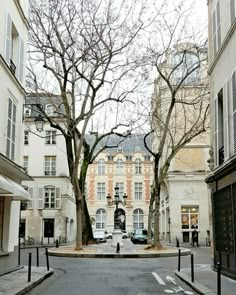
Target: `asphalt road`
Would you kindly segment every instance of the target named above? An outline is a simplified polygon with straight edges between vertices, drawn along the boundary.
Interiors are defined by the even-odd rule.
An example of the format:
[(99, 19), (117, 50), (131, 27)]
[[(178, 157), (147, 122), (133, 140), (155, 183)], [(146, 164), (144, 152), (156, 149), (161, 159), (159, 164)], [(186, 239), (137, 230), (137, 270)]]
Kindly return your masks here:
[[(50, 257), (50, 267), (55, 268), (55, 274), (46, 280), (30, 292), (29, 295), (86, 295), (134, 295), (179, 294), (198, 294), (177, 278), (174, 274), (177, 267), (177, 257), (167, 258), (155, 258), (119, 259), (109, 259), (105, 258), (101, 259), (95, 258), (91, 259), (85, 258), (70, 258)], [(195, 263), (199, 264), (210, 263), (209, 248), (196, 248), (195, 253)], [(190, 263), (190, 256), (182, 257), (181, 263), (181, 267), (189, 267)], [(40, 249), (40, 265), (45, 265), (45, 250)], [(28, 250), (23, 250), (22, 259), (26, 261)], [(33, 263), (35, 263), (35, 249), (30, 250), (33, 254)]]

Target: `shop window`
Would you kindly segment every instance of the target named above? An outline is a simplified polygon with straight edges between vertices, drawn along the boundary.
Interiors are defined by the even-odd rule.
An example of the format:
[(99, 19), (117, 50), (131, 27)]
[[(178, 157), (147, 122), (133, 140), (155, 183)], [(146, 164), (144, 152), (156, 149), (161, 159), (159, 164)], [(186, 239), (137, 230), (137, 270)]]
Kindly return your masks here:
[(44, 219), (44, 236), (45, 238), (49, 238), (54, 237), (54, 219)]
[(186, 230), (191, 229), (197, 229), (198, 227), (198, 207), (182, 207), (181, 210), (181, 215), (182, 229)]

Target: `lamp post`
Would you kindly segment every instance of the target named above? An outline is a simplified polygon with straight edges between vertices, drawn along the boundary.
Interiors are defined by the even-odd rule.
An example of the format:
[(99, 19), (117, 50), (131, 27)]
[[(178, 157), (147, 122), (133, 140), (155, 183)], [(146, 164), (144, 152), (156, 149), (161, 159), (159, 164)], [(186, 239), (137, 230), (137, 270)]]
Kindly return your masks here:
[(118, 205), (121, 204), (124, 206), (125, 206), (127, 201), (127, 197), (126, 193), (124, 193), (123, 198), (123, 200), (120, 199), (119, 191), (119, 187), (116, 185), (114, 189), (115, 190), (115, 194), (113, 200), (110, 194), (107, 195), (107, 202), (108, 206), (112, 206), (114, 203), (116, 210), (115, 208), (114, 215), (114, 229), (112, 235), (113, 233), (113, 241), (112, 246), (115, 247), (119, 241), (120, 246), (122, 246), (124, 244), (121, 242), (122, 238), (122, 234), (118, 217)]
[(169, 216), (168, 220), (169, 230), (169, 243), (171, 243), (171, 234), (170, 230), (171, 220)]
[(34, 120), (36, 128), (36, 129), (38, 132), (42, 132), (43, 130), (45, 121), (41, 115), (38, 115)]

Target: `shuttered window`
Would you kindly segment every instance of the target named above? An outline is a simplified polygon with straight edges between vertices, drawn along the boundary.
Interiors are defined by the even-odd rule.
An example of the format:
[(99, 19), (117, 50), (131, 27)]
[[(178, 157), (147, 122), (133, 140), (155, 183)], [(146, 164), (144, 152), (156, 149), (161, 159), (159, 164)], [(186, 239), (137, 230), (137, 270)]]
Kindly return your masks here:
[(236, 72), (234, 72), (232, 76), (232, 95), (233, 111), (233, 141), (234, 153), (236, 153)]
[(23, 83), (24, 77), (24, 49), (25, 51), (24, 47), (24, 43), (22, 39), (20, 39), (19, 54), (18, 69), (19, 69), (18, 76), (19, 79), (21, 83)]
[(10, 64), (11, 53), (12, 49), (11, 42), (12, 42), (11, 38), (12, 24), (11, 18), (9, 14), (7, 14), (6, 17), (6, 24), (5, 41), (5, 58), (7, 63)]
[(214, 57), (220, 48), (221, 44), (221, 27), (220, 10), (220, 4), (218, 0), (215, 10), (213, 11), (212, 22), (212, 27), (213, 45), (213, 51)]
[(16, 106), (10, 98), (9, 97), (8, 104), (8, 114), (7, 131), (6, 150), (6, 155), (10, 160), (14, 161), (15, 157), (15, 140), (16, 134)]

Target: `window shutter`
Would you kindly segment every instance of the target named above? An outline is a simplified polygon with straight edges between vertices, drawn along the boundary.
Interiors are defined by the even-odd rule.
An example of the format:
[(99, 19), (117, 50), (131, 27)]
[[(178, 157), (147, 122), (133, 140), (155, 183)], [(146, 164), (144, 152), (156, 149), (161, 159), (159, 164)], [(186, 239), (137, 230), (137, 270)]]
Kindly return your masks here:
[(44, 189), (43, 188), (39, 188), (38, 201), (38, 209), (43, 209), (44, 205)]
[(228, 97), (227, 82), (226, 82), (223, 88), (223, 105), (224, 129), (224, 153), (225, 161), (229, 156), (229, 122), (228, 101)]
[(216, 32), (216, 14), (215, 10), (214, 10), (212, 18), (212, 23), (213, 33), (212, 31), (213, 35), (212, 33), (213, 37), (213, 55), (215, 56), (217, 52), (217, 47)]
[(19, 54), (19, 60), (18, 65), (19, 71), (18, 75), (19, 75), (18, 77), (21, 83), (23, 83), (24, 71), (24, 43), (22, 39), (20, 39)]
[(60, 209), (61, 207), (61, 199), (60, 188), (58, 187), (56, 187), (56, 209)]
[(33, 209), (33, 188), (29, 188), (28, 191), (30, 195), (30, 199), (31, 198), (28, 202), (28, 207), (27, 208), (29, 209)]
[(220, 1), (218, 1), (217, 4), (216, 8), (217, 12), (217, 49), (218, 51), (221, 46), (221, 25), (220, 21), (221, 23), (220, 14)]
[(232, 76), (232, 95), (233, 111), (233, 134), (234, 146), (233, 144), (234, 148), (234, 154), (236, 151), (236, 72), (234, 72)]
[(214, 154), (216, 166), (218, 166), (218, 158), (219, 160), (218, 150), (219, 146), (218, 145), (218, 98), (216, 97), (214, 101), (214, 113), (215, 117), (214, 126), (214, 139), (215, 145)]
[(5, 38), (5, 58), (8, 64), (10, 64), (11, 52), (11, 37), (12, 23), (11, 18), (9, 14), (7, 14), (6, 19), (6, 30), (5, 35), (6, 33)]

